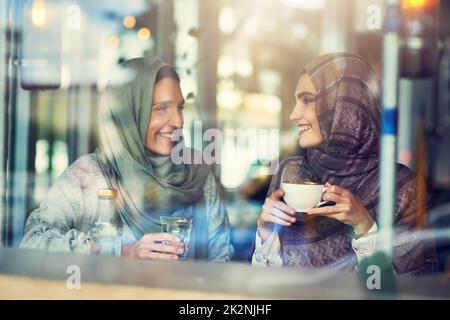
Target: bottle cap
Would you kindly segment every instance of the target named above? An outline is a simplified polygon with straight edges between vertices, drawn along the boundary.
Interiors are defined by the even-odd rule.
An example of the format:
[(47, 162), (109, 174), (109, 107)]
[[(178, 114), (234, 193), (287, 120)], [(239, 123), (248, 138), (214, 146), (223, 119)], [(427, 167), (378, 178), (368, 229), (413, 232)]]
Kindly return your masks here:
[(117, 191), (114, 189), (99, 189), (97, 194), (99, 198), (100, 197), (104, 197), (111, 198), (115, 199), (117, 196)]

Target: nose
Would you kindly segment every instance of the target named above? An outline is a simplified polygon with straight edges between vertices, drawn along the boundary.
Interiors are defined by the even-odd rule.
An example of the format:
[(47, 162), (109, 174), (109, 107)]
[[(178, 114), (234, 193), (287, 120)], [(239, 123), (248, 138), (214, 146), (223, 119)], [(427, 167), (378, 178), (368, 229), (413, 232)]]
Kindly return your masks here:
[(289, 117), (290, 120), (295, 122), (296, 121), (301, 119), (302, 117), (302, 113), (298, 104), (296, 104), (292, 112)]
[(177, 108), (174, 108), (170, 118), (170, 125), (177, 129), (181, 129), (183, 127), (184, 123), (183, 115), (181, 111)]

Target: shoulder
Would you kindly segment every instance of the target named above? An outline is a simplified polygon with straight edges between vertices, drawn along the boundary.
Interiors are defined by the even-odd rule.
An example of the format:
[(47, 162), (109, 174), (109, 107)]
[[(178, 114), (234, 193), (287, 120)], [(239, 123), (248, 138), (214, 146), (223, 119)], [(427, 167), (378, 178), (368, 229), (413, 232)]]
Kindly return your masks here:
[(92, 153), (81, 156), (76, 160), (75, 160), (69, 168), (90, 171), (96, 169), (100, 170), (100, 169), (96, 153)]
[(287, 157), (282, 160), (276, 165), (275, 170), (273, 170), (271, 174), (272, 176), (272, 182), (276, 180), (279, 175), (280, 177), (282, 173), (284, 168), (288, 165), (299, 166), (303, 164), (304, 158), (300, 156), (289, 156), (291, 157)]
[(419, 180), (424, 179), (424, 178), (417, 174), (412, 170), (406, 166), (402, 164), (398, 163), (397, 166), (397, 182), (398, 192), (400, 193), (409, 192), (413, 192), (417, 188), (417, 184)]
[(272, 193), (275, 189), (279, 187), (280, 182), (282, 174), (283, 174), (283, 170), (289, 165), (290, 171), (290, 173), (293, 173), (304, 168), (304, 156), (300, 155), (294, 155), (296, 156), (292, 156), (284, 158), (278, 165), (278, 167), (274, 170), (268, 192), (268, 195)]
[(418, 200), (423, 198), (426, 189), (425, 184), (425, 178), (415, 172), (407, 167), (401, 164), (397, 164), (397, 209), (402, 216), (406, 214), (406, 212), (413, 213), (422, 205)]
[(63, 173), (58, 180), (58, 183), (71, 182), (79, 184), (84, 184), (89, 183), (90, 180), (97, 179), (100, 177), (103, 177), (103, 175), (98, 162), (96, 153), (91, 153), (80, 157), (69, 166)]
[(206, 202), (210, 202), (214, 200), (215, 199), (218, 186), (216, 179), (212, 171), (210, 171), (207, 176), (203, 187), (203, 191)]
[(397, 172), (399, 177), (413, 179), (417, 176), (415, 172), (406, 166), (400, 163), (397, 163)]
[(304, 162), (304, 156), (294, 155), (296, 156), (290, 156), (283, 159), (280, 163), (278, 172), (280, 172), (286, 165), (291, 164), (302, 165)]

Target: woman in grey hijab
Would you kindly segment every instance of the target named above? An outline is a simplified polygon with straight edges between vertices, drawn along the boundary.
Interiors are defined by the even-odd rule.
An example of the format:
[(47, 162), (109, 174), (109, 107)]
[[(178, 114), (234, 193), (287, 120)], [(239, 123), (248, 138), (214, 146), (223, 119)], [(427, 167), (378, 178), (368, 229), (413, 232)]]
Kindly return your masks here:
[[(229, 222), (225, 207), (219, 196), (218, 187), (209, 167), (202, 164), (175, 164), (171, 157), (176, 139), (183, 127), (183, 107), (184, 101), (179, 84), (179, 77), (170, 66), (158, 60), (138, 58), (122, 63), (107, 87), (104, 102), (100, 108), (99, 121), (100, 146), (96, 153), (83, 156), (71, 165), (56, 182), (43, 202), (28, 218), (21, 248), (42, 248), (59, 251), (90, 253), (93, 243), (89, 234), (94, 220), (97, 190), (105, 188), (117, 190), (116, 204), (123, 223), (122, 255), (139, 259), (162, 260), (177, 260), (181, 248), (173, 235), (161, 232), (160, 216), (184, 216), (193, 217), (193, 227), (188, 253), (189, 259), (206, 259), (216, 261), (229, 261), (234, 251), (230, 243)], [(182, 152), (194, 152), (184, 146)]]

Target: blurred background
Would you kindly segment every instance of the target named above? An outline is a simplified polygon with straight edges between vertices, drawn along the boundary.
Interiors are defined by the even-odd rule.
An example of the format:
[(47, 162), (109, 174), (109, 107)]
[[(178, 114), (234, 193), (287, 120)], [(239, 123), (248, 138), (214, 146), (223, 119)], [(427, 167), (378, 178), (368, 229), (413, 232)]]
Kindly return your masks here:
[[(255, 153), (251, 142), (240, 144), (232, 143), (237, 129), (251, 129), (278, 130), (279, 134), (273, 145), (266, 137), (257, 136), (265, 157), (282, 158), (297, 153), (297, 132), (288, 117), (294, 105), (294, 90), (302, 67), (321, 52), (348, 51), (362, 55), (374, 67), (382, 85), (384, 0), (200, 0), (40, 0), (18, 1), (0, 0), (0, 245), (18, 247), (23, 235), (24, 225), (28, 214), (37, 206), (57, 177), (78, 157), (94, 151), (97, 145), (96, 116), (99, 99), (112, 69), (123, 60), (136, 57), (157, 56), (174, 66), (180, 75), (182, 91), (187, 102), (185, 112), (185, 134), (187, 143), (196, 148), (204, 147), (195, 138), (197, 121), (202, 120), (201, 132), (211, 128), (220, 128), (224, 134), (221, 164), (214, 169), (222, 185), (232, 227), (232, 240), (236, 250), (235, 261), (245, 261), (250, 257), (256, 228), (256, 221), (270, 182), (269, 168), (260, 153)], [(398, 160), (426, 177), (428, 213), (426, 225), (450, 233), (450, 24), (450, 0), (401, 0), (401, 67), (399, 80)], [(450, 240), (439, 242), (441, 265), (445, 268), (450, 246)]]

